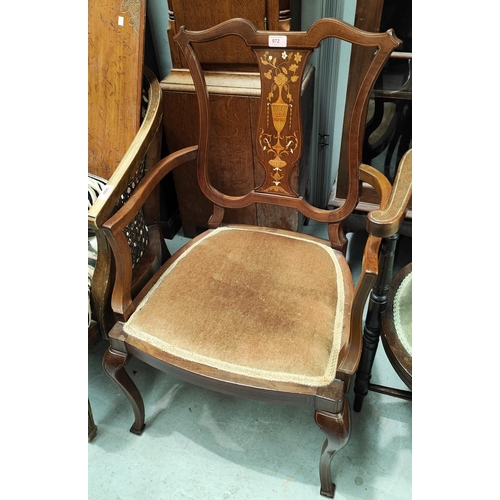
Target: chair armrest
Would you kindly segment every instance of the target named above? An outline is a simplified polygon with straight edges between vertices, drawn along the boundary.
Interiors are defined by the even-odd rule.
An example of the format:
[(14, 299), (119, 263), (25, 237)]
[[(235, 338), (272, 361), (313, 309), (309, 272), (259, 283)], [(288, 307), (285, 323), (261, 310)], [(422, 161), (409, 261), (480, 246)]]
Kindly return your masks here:
[[(379, 249), (382, 237), (389, 236), (398, 231), (400, 221), (404, 216), (411, 192), (411, 150), (402, 157), (393, 187), (383, 173), (368, 165), (362, 164), (360, 168), (360, 180), (369, 184), (374, 188), (380, 198), (379, 207), (381, 208), (371, 212), (368, 216), (379, 213), (380, 221), (376, 218), (367, 220), (368, 237), (364, 250), (360, 275), (356, 286), (355, 295), (351, 315), (351, 336), (349, 344), (345, 346), (346, 355), (339, 365), (339, 370), (348, 374), (354, 374), (358, 366), (362, 350), (363, 326), (363, 310), (369, 295), (375, 284), (379, 268)], [(397, 218), (401, 215), (401, 219)]]
[(387, 205), (381, 203), (380, 208), (369, 213), (367, 219), (367, 231), (371, 234), (378, 237), (388, 237), (398, 232), (404, 219), (412, 193), (412, 151), (411, 149), (405, 153), (400, 161)]
[(165, 176), (180, 165), (197, 158), (198, 145), (181, 149), (171, 154), (159, 161), (144, 177), (128, 199), (118, 211), (102, 224), (102, 229), (112, 249), (115, 260), (115, 280), (111, 304), (113, 311), (125, 321), (131, 313), (132, 297), (132, 258), (130, 248), (124, 230), (134, 219), (149, 197)]
[(361, 271), (356, 286), (351, 313), (351, 335), (348, 343), (345, 347), (346, 356), (344, 357), (339, 365), (338, 369), (345, 373), (352, 375), (356, 372), (359, 362), (361, 356), (363, 340), (363, 326), (364, 316), (363, 311), (370, 293), (376, 281), (378, 269), (378, 256), (381, 239), (368, 234), (363, 254)]
[(379, 205), (380, 208), (385, 208), (388, 204), (392, 189), (392, 185), (383, 173), (371, 166), (365, 164), (361, 164), (359, 172), (360, 174), (360, 181), (367, 183), (374, 188), (378, 195), (380, 200)]
[(198, 150), (198, 145), (184, 148), (168, 155), (157, 163), (143, 178), (130, 197), (118, 211), (106, 221), (101, 226), (107, 229), (107, 233), (116, 234), (127, 226), (132, 221), (144, 204), (147, 199), (154, 189), (166, 175), (179, 166), (187, 162), (197, 158)]
[(107, 183), (103, 191), (88, 211), (88, 227), (95, 230), (100, 228), (102, 224), (112, 213), (129, 183), (147, 154), (161, 124), (163, 114), (161, 105), (162, 91), (159, 83), (155, 76), (147, 67), (143, 67), (144, 76), (149, 80), (148, 103), (146, 113), (140, 128), (130, 146)]

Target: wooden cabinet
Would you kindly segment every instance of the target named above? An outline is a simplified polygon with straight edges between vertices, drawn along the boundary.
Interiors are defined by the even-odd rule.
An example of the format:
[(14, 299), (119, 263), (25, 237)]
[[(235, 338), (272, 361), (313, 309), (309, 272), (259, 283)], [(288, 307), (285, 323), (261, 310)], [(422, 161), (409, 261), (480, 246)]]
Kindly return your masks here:
[[(255, 148), (256, 125), (258, 117), (258, 98), (260, 94), (260, 76), (255, 72), (215, 71), (207, 73), (207, 82), (211, 105), (211, 114), (215, 117), (212, 132), (216, 138), (230, 138), (230, 142), (224, 139), (224, 149), (218, 147), (218, 140), (211, 141), (214, 146), (210, 152), (210, 174), (215, 187), (226, 194), (239, 195), (247, 193), (263, 181), (263, 170), (257, 159)], [(162, 82), (164, 114), (164, 126), (169, 152), (198, 143), (198, 109), (191, 78), (188, 70), (174, 69)], [(192, 237), (200, 230), (207, 228), (208, 220), (213, 211), (213, 206), (196, 186), (196, 161), (188, 165), (174, 171), (174, 178), (183, 230), (186, 236)], [(253, 205), (237, 211), (226, 210), (225, 222), (236, 223), (264, 224), (287, 229), (297, 229), (302, 223), (301, 216), (294, 210), (273, 206)], [(310, 171), (307, 150), (310, 145), (310, 137), (314, 87), (314, 69), (310, 65), (306, 70), (302, 92), (304, 148), (299, 176), (295, 179), (293, 187), (307, 199)]]
[[(205, 0), (168, 0), (169, 10), (169, 17), (168, 35), (172, 59), (173, 68), (188, 68), (173, 38), (182, 26), (193, 31), (207, 29), (226, 20), (238, 17), (248, 19), (260, 30), (286, 31), (290, 29), (290, 0), (254, 0), (245, 2), (230, 0), (221, 0), (212, 3)], [(224, 67), (233, 71), (242, 70), (256, 65), (253, 55), (240, 38), (235, 36), (208, 44), (201, 53), (197, 53), (199, 60), (205, 67), (210, 65), (220, 68)]]
[(140, 121), (145, 24), (145, 0), (135, 0), (121, 4), (115, 0), (89, 0), (88, 10), (88, 171), (105, 179), (109, 179), (133, 140), (140, 126)]

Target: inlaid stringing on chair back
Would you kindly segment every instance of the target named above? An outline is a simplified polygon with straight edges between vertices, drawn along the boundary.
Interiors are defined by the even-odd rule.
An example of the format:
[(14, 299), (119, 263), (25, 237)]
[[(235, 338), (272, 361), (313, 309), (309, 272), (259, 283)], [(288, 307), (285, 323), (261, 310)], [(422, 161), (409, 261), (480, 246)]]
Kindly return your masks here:
[[(353, 211), (358, 202), (359, 180), (358, 170), (361, 163), (362, 144), (367, 104), (371, 90), (377, 77), (390, 54), (401, 43), (391, 30), (381, 34), (368, 33), (335, 19), (320, 19), (306, 32), (280, 32), (258, 31), (249, 21), (238, 19), (228, 21), (203, 32), (187, 31), (183, 26), (175, 38), (187, 60), (198, 96), (200, 132), (198, 163), (198, 181), (203, 192), (215, 205), (212, 226), (217, 226), (222, 220), (224, 208), (240, 208), (255, 203), (278, 204), (296, 208), (306, 217), (322, 222), (339, 223)], [(300, 108), (302, 80), (309, 55), (327, 37), (333, 37), (355, 44), (373, 47), (373, 58), (362, 82), (350, 116), (349, 139), (348, 195), (344, 204), (333, 211), (314, 207), (293, 190), (292, 183), (302, 151), (302, 137)], [(265, 172), (263, 183), (244, 196), (233, 196), (222, 193), (211, 184), (208, 172), (208, 163), (210, 128), (210, 109), (207, 87), (201, 66), (193, 49), (193, 44), (212, 41), (229, 35), (238, 35), (254, 51), (259, 65), (261, 85), (261, 98), (255, 145), (260, 164)]]

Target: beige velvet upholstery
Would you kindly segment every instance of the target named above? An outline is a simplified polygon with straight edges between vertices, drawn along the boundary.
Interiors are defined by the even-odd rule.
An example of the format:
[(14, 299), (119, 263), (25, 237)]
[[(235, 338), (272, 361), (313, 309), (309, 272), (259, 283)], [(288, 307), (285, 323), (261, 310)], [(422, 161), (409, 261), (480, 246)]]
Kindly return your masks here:
[(350, 326), (343, 323), (348, 320), (350, 304), (345, 301), (345, 288), (353, 286), (343, 255), (317, 240), (303, 235), (254, 227), (227, 227), (219, 228), (199, 237), (188, 250), (177, 258), (146, 296), (124, 327), (125, 333), (175, 356), (222, 370), (252, 377), (314, 385), (328, 385), (335, 377), (338, 355), (345, 340), (341, 336)]

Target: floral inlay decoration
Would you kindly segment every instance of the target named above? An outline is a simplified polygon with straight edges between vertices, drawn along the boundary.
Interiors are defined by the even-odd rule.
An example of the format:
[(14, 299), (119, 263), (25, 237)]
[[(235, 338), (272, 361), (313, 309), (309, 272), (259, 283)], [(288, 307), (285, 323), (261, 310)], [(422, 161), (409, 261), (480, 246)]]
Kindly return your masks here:
[[(279, 54), (266, 51), (260, 58), (261, 65), (269, 66), (269, 70), (263, 73), (264, 77), (271, 82), (270, 88), (266, 100), (266, 131), (262, 128), (259, 137), (259, 141), (262, 151), (273, 156), (267, 161), (272, 168), (270, 175), (272, 179), (272, 184), (264, 190), (288, 193), (281, 185), (284, 178), (283, 169), (289, 164), (283, 159), (287, 155), (293, 154), (298, 145), (297, 132), (292, 130), (292, 110), (294, 103), (291, 86), (298, 85), (300, 77), (300, 64), (302, 60), (302, 54), (298, 52), (288, 52), (284, 50)], [(270, 117), (275, 133), (270, 133), (269, 124)]]

